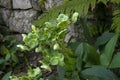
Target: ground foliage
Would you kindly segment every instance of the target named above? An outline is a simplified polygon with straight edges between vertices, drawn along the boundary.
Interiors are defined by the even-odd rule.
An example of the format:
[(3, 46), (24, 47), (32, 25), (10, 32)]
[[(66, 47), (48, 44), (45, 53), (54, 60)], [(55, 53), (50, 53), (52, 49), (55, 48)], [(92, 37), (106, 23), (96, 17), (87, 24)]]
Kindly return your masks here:
[[(119, 24), (120, 10), (119, 6), (120, 2), (119, 0), (78, 0), (65, 0), (67, 1), (63, 4), (54, 8), (49, 10), (42, 15), (39, 21), (35, 22), (35, 26), (33, 25), (32, 24), (32, 29), (30, 33), (22, 35), (24, 44), (20, 44), (16, 46), (22, 49), (20, 50), (26, 51), (30, 51), (28, 52), (34, 51), (42, 54), (43, 59), (39, 61), (42, 65), (35, 68), (30, 67), (27, 74), (25, 75), (21, 75), (17, 76), (13, 75), (11, 77), (11, 71), (6, 74), (2, 79), (3, 80), (9, 80), (9, 75), (11, 80), (119, 80), (120, 76), (118, 76), (120, 73), (114, 73), (113, 69), (120, 68), (120, 63), (119, 56), (120, 58), (119, 45), (119, 36), (120, 28), (119, 30), (120, 25)], [(79, 20), (81, 24), (85, 38), (82, 42), (70, 42), (66, 43), (64, 40), (66, 35), (68, 31), (68, 26), (72, 24), (76, 23), (77, 20)], [(49, 72), (51, 72), (53, 67), (57, 67), (56, 73), (58, 73), (54, 76), (48, 75), (50, 76), (43, 77), (43, 75), (41, 69), (43, 69)], [(87, 24), (89, 12), (94, 15), (95, 21), (90, 28)], [(92, 39), (95, 35), (96, 38), (93, 43)], [(10, 59), (8, 55), (6, 59)], [(112, 9), (112, 6), (116, 7)], [(0, 72), (1, 75), (4, 72)], [(4, 59), (3, 57), (0, 59)], [(13, 61), (17, 61), (15, 60), (13, 59)]]

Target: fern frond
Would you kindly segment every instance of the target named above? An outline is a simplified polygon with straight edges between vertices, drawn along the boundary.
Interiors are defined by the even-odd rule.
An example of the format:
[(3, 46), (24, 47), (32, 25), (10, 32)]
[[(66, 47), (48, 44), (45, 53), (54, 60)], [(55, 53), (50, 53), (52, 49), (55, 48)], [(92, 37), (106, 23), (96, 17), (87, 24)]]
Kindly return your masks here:
[(93, 7), (94, 9), (96, 2), (96, 0), (70, 0), (72, 1), (67, 1), (62, 4), (58, 6), (54, 7), (51, 9), (47, 11), (43, 14), (41, 15), (39, 20), (35, 21), (35, 25), (37, 26), (41, 26), (45, 21), (48, 21), (52, 19), (54, 20), (60, 13), (68, 14), (66, 15), (70, 16), (74, 11), (75, 13), (75, 11), (79, 13), (80, 17), (82, 15), (87, 15), (88, 11), (88, 10), (91, 4), (92, 9)]
[(119, 9), (114, 11), (114, 15), (113, 20), (112, 29), (115, 30), (116, 33), (120, 33), (120, 7)]
[(120, 4), (120, 0), (111, 0), (112, 3), (115, 3)]

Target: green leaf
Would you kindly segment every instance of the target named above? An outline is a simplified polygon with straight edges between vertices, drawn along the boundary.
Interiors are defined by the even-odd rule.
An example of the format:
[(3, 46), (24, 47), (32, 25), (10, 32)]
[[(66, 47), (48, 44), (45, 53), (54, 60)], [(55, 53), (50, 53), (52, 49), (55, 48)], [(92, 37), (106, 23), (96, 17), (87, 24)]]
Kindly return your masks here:
[(11, 58), (11, 54), (9, 52), (5, 57), (6, 62), (7, 61)]
[(8, 49), (4, 44), (2, 47), (1, 45), (1, 51), (0, 52), (4, 54), (9, 54), (10, 53)]
[(86, 69), (81, 72), (82, 77), (89, 80), (93, 80), (90, 78), (94, 78), (92, 77), (97, 78), (94, 80), (98, 80), (96, 79), (101, 80), (118, 80), (117, 76), (109, 70), (105, 69), (107, 68), (99, 67), (94, 67)]
[(64, 67), (60, 66), (57, 67), (57, 72), (60, 80), (64, 80), (65, 72), (65, 71)]
[(57, 65), (59, 62), (59, 58), (55, 57), (52, 57), (50, 60), (51, 65)]
[(18, 44), (17, 47), (19, 47), (22, 51), (27, 50), (29, 51), (29, 48), (28, 47), (24, 45)]
[(57, 26), (63, 28), (69, 25), (70, 21), (69, 22), (69, 17), (68, 16), (64, 14), (60, 14), (57, 19), (58, 23)]
[(83, 54), (84, 47), (84, 43), (83, 43), (79, 44), (80, 45), (76, 48), (75, 52), (77, 56), (82, 56)]
[(78, 70), (81, 70), (82, 66), (82, 61), (84, 60), (82, 60), (84, 49), (84, 43), (80, 43), (82, 44), (78, 44), (80, 45), (77, 47), (75, 52), (77, 56), (77, 65), (76, 65)]
[(12, 53), (11, 56), (12, 60), (16, 63), (18, 63), (18, 59), (16, 55), (14, 54), (16, 53)]
[(72, 74), (71, 80), (80, 80), (79, 76), (77, 71), (74, 71)]
[(39, 62), (42, 63), (41, 68), (46, 69), (46, 70), (51, 71), (51, 67), (49, 66), (50, 65), (45, 63), (41, 61)]
[(15, 76), (10, 76), (10, 80), (19, 80), (19, 78)]
[(115, 55), (114, 56), (110, 65), (109, 68), (120, 68), (120, 52)]
[(36, 69), (32, 69), (28, 70), (28, 76), (31, 77), (35, 77), (39, 74), (42, 75), (41, 71), (39, 67), (34, 68)]
[(104, 44), (112, 38), (115, 34), (113, 33), (106, 32), (104, 33), (99, 37), (98, 37), (96, 42), (95, 45), (96, 47), (100, 47), (99, 46)]
[(109, 65), (112, 57), (112, 55), (114, 51), (116, 44), (116, 43), (118, 39), (118, 34), (116, 34), (116, 35), (112, 37), (108, 43), (106, 45), (103, 53), (101, 54), (100, 59), (101, 65), (105, 66), (106, 67)]
[(7, 73), (6, 73), (4, 77), (3, 76), (2, 80), (9, 80), (9, 78), (12, 72), (11, 71)]
[(42, 48), (40, 46), (36, 48), (35, 51), (36, 52), (42, 52)]
[(55, 45), (54, 43), (53, 49), (55, 50), (59, 50), (60, 48), (60, 46), (57, 42)]
[(3, 58), (0, 58), (0, 64), (3, 64), (5, 61)]
[[(84, 49), (86, 54), (86, 56), (85, 60), (87, 64), (91, 65), (96, 65), (100, 64), (100, 58), (99, 60), (100, 56), (99, 54), (94, 47), (88, 44), (86, 46), (86, 49)], [(87, 65), (87, 66), (88, 66), (89, 65)]]
[(0, 75), (4, 72), (0, 71)]

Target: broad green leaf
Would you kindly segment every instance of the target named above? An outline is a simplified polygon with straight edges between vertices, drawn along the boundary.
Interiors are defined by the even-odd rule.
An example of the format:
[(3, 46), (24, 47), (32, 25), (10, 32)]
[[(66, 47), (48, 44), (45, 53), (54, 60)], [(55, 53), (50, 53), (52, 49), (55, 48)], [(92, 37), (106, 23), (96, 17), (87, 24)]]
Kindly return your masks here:
[(7, 61), (11, 58), (11, 54), (6, 54), (5, 59)]
[(0, 58), (0, 64), (3, 64), (5, 61), (3, 58)]
[(4, 44), (3, 47), (2, 45), (0, 49), (1, 51), (0, 52), (4, 54), (9, 54), (10, 53), (8, 49)]
[(98, 37), (96, 42), (95, 45), (97, 48), (101, 45), (105, 44), (105, 43), (111, 39), (115, 34), (113, 33), (106, 32), (104, 33), (99, 37)]
[(4, 72), (0, 71), (0, 75)]
[[(98, 80), (118, 80), (117, 76), (112, 72), (110, 70), (108, 70), (106, 68), (103, 68), (103, 67), (92, 67), (92, 68), (88, 68), (88, 69), (86, 69), (81, 72), (81, 74), (83, 78), (88, 79), (88, 80), (91, 80), (91, 78), (95, 77), (94, 78), (98, 78)], [(89, 79), (90, 78), (90, 79)], [(97, 80), (97, 79), (96, 80)]]
[(78, 45), (75, 51), (76, 55), (78, 56), (82, 56), (84, 51), (84, 43), (80, 43), (82, 44), (79, 44), (79, 47)]
[(65, 72), (65, 71), (64, 67), (60, 66), (57, 67), (57, 72), (60, 80), (64, 80)]
[(18, 59), (16, 55), (14, 54), (16, 53), (12, 53), (11, 56), (12, 60), (16, 63), (18, 63)]
[(72, 76), (70, 80), (80, 80), (79, 76), (77, 71), (74, 71), (72, 74)]
[(80, 43), (82, 44), (78, 44), (80, 45), (77, 47), (75, 52), (77, 56), (77, 65), (76, 65), (78, 70), (81, 70), (82, 66), (82, 63), (83, 59), (82, 61), (84, 49), (84, 43)]
[(120, 52), (115, 55), (114, 56), (110, 65), (109, 68), (120, 68)]
[(9, 80), (9, 78), (12, 72), (11, 71), (7, 73), (6, 73), (4, 77), (3, 76), (2, 80)]
[[(86, 45), (86, 49), (84, 49), (86, 54), (85, 53), (86, 57), (87, 58), (84, 58), (87, 64), (88, 67), (90, 64), (90, 66), (95, 65), (101, 64), (100, 63), (100, 59), (98, 58), (100, 58), (99, 54), (94, 47), (88, 44)], [(89, 64), (89, 65), (88, 66), (88, 64)]]
[(106, 67), (109, 65), (112, 57), (112, 55), (114, 51), (116, 44), (116, 43), (118, 39), (118, 34), (116, 34), (116, 35), (112, 37), (108, 43), (106, 45), (103, 53), (101, 54), (100, 59), (101, 65), (105, 66)]
[[(80, 44), (80, 42), (71, 42), (73, 43), (68, 43), (68, 44), (73, 51), (75, 51), (78, 47)], [(79, 53), (79, 52), (78, 51), (78, 53)], [(76, 54), (77, 54), (77, 53), (76, 52)]]

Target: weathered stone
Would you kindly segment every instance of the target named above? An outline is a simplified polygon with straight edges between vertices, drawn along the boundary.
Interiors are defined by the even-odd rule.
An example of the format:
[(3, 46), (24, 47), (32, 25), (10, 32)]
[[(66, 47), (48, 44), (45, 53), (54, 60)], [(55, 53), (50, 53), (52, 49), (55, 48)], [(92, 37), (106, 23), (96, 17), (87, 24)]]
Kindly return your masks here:
[(78, 26), (78, 25), (71, 24), (68, 28), (68, 32), (69, 31), (67, 34), (65, 38), (65, 42), (69, 43), (67, 42), (71, 41), (70, 42), (80, 41), (85, 37), (81, 35), (83, 35), (83, 30), (79, 27)]
[(31, 25), (34, 19), (36, 18), (37, 12), (31, 9), (32, 10), (20, 11), (13, 11), (13, 12), (9, 20), (9, 24), (8, 24), (10, 28), (11, 31), (23, 33), (28, 33), (30, 31)]
[(31, 2), (31, 6), (32, 4), (33, 9), (40, 11), (41, 9), (38, 2), (40, 0), (30, 0)]
[(45, 6), (45, 10), (46, 8), (47, 10), (53, 7), (54, 6), (56, 6), (62, 4), (64, 0), (46, 0)]
[(31, 0), (13, 0), (13, 9), (27, 9), (32, 8), (30, 1)]
[(11, 0), (0, 0), (0, 6), (7, 8), (12, 8)]
[(13, 35), (17, 40), (18, 41), (22, 41), (23, 37), (22, 39), (22, 34), (17, 34)]
[(8, 20), (11, 14), (11, 10), (3, 8), (0, 8), (0, 13), (2, 18), (6, 25), (8, 24)]

